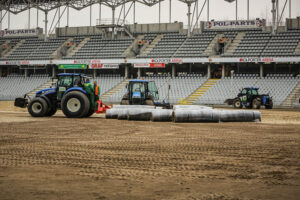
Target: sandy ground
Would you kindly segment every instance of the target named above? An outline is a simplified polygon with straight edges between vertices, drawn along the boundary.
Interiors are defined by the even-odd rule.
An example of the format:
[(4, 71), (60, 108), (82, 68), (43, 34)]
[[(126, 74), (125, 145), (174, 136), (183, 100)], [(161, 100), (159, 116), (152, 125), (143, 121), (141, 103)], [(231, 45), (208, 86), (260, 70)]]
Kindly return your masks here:
[(229, 200), (252, 199), (300, 199), (300, 110), (262, 110), (262, 123), (222, 123), (216, 124), (204, 123), (198, 124), (176, 123), (161, 123), (106, 120), (103, 115), (96, 115), (87, 119), (67, 119), (60, 113), (50, 118), (32, 118), (27, 113), (19, 110), (9, 111), (8, 104), (0, 107), (0, 199), (136, 199), (172, 199)]

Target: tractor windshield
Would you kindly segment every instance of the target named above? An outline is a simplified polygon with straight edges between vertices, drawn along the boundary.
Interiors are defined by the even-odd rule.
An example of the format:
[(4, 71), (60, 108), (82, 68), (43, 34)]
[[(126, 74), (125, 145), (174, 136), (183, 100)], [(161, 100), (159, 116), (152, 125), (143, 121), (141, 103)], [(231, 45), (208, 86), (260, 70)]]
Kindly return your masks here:
[(154, 98), (154, 100), (159, 100), (158, 90), (157, 89), (156, 85), (154, 81), (152, 81), (148, 83), (148, 87), (149, 91)]
[(70, 87), (72, 84), (72, 76), (60, 76), (58, 81), (57, 83), (58, 87)]
[(252, 95), (258, 95), (258, 91), (256, 90), (252, 90)]
[(144, 83), (142, 83), (136, 82), (138, 83), (134, 83), (132, 86), (132, 90), (133, 94), (135, 92), (140, 92), (141, 93), (141, 97), (144, 98), (145, 98), (145, 87)]

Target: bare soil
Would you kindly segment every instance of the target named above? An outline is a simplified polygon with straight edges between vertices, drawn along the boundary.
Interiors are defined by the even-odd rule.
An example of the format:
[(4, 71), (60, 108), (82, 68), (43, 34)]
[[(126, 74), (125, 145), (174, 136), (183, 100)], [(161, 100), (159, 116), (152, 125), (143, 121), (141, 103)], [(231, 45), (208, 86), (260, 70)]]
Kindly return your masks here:
[(300, 110), (262, 110), (262, 123), (162, 123), (106, 120), (103, 115), (94, 115), (90, 118), (82, 119), (67, 119), (60, 112), (51, 118), (31, 118), (27, 112), (17, 111), (10, 112), (0, 106), (0, 199), (135, 199), (168, 199), (233, 200), (256, 199), (300, 199)]

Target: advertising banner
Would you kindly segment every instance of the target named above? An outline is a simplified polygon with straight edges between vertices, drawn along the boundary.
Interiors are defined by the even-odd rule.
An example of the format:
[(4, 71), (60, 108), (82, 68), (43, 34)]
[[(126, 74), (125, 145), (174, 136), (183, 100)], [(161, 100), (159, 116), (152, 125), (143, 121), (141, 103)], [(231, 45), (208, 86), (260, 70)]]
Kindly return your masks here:
[(29, 36), (34, 36), (38, 35), (38, 30), (36, 29), (19, 29), (15, 30), (2, 30), (1, 33), (1, 37), (13, 37), (20, 36), (24, 37)]
[(96, 63), (92, 63), (94, 64), (90, 64), (89, 67), (91, 69), (117, 69), (119, 68), (119, 64), (106, 64)]
[(214, 21), (204, 22), (204, 29), (210, 29), (208, 30), (215, 29), (227, 29), (244, 28), (242, 29), (249, 28), (259, 28), (263, 27), (263, 20), (257, 19), (259, 20), (246, 20), (222, 21)]
[(59, 67), (59, 69), (87, 69), (87, 65), (85, 64), (60, 64)]

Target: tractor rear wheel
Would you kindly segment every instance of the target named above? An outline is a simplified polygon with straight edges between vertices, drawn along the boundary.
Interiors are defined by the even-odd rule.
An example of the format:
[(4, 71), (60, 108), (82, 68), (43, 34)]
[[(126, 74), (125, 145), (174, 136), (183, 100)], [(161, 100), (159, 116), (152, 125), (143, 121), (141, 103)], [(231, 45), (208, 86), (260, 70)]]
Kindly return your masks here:
[(242, 108), (242, 101), (241, 103), (240, 99), (235, 99), (233, 102), (234, 108)]
[(81, 92), (76, 91), (72, 91), (65, 95), (62, 99), (62, 105), (61, 103), (62, 110), (65, 115), (66, 116), (70, 118), (79, 118), (84, 117), (88, 114), (90, 107), (90, 102), (86, 95)]
[(51, 105), (51, 107), (45, 115), (45, 116), (50, 117), (54, 115), (57, 111), (57, 107), (53, 105)]
[(261, 105), (261, 103), (260, 99), (257, 98), (253, 100), (252, 103), (252, 108), (255, 109), (260, 109)]
[(28, 111), (31, 115), (33, 117), (44, 117), (48, 109), (48, 107), (47, 102), (43, 99), (39, 97), (35, 98), (31, 101), (30, 102), (28, 106)]
[(266, 109), (272, 109), (273, 107), (273, 102), (270, 102), (270, 104), (265, 106)]

